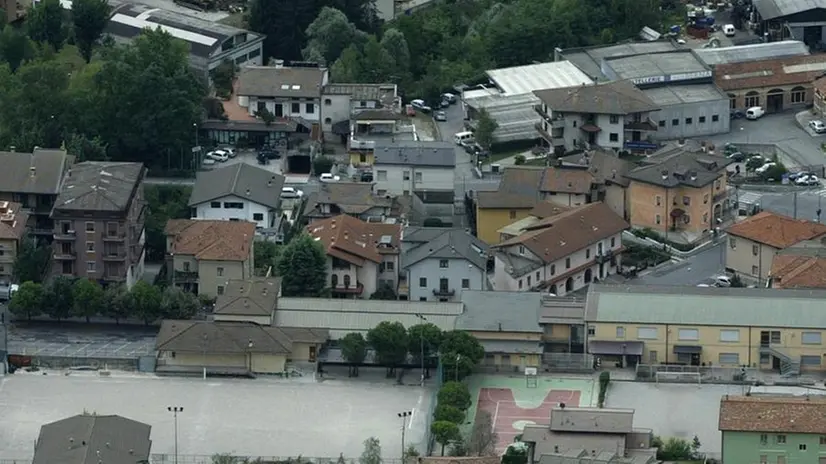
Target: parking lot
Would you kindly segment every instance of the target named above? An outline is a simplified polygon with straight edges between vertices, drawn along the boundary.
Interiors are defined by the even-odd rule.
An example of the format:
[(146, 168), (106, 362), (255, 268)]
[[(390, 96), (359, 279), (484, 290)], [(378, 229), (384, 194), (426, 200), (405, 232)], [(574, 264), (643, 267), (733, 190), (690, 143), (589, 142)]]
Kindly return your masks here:
[(155, 338), (154, 331), (141, 328), (129, 329), (121, 329), (102, 326), (96, 327), (68, 327), (58, 328), (45, 326), (34, 328), (25, 328), (13, 327), (9, 329), (8, 338), (9, 353), (18, 355), (105, 358), (134, 358), (154, 352)]

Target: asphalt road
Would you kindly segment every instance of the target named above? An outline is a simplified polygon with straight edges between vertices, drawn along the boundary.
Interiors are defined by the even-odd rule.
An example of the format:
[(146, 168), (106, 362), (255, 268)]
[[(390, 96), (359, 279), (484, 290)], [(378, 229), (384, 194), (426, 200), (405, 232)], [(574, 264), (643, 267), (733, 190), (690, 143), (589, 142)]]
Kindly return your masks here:
[[(491, 191), (498, 189), (499, 177), (493, 177), (478, 179), (473, 172), (473, 163), (470, 155), (460, 146), (456, 146), (455, 150), (456, 154), (456, 167), (454, 171), (454, 177), (456, 196), (457, 199), (463, 198), (466, 192), (471, 191)], [(447, 121), (437, 123), (440, 134), (443, 141), (453, 142), (453, 138), (456, 133), (464, 131), (464, 122), (461, 102), (456, 103), (445, 109)]]
[(718, 243), (708, 247), (697, 253), (676, 263), (672, 263), (661, 267), (648, 274), (634, 279), (630, 279), (626, 283), (634, 285), (669, 285), (696, 286), (700, 284), (711, 284), (716, 276), (724, 272), (724, 264), (725, 254), (724, 244), (727, 237), (723, 237)]

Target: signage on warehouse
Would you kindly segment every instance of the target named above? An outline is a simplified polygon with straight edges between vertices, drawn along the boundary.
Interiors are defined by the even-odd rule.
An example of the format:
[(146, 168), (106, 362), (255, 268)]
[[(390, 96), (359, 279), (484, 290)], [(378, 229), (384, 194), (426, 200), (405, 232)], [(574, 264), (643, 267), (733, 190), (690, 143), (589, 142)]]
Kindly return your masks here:
[(639, 85), (663, 83), (685, 81), (705, 78), (709, 78), (713, 75), (711, 70), (704, 70), (695, 72), (669, 75), (653, 76), (643, 77), (631, 79), (634, 84)]

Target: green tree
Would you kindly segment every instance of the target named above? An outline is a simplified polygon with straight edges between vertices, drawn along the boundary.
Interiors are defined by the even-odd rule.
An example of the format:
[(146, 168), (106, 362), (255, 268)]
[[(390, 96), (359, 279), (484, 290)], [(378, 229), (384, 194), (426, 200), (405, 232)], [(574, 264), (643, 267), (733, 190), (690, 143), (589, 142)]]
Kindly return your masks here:
[(471, 396), (468, 387), (464, 383), (451, 381), (445, 383), (438, 392), (437, 397), (438, 403), (439, 405), (452, 406), (462, 411), (466, 411), (472, 405)]
[(251, 30), (265, 35), (264, 48), (264, 59), (273, 58), (288, 60), (302, 60), (301, 48), (305, 41), (305, 31), (319, 13), (319, 5), (311, 1), (277, 0), (251, 0), (248, 18), (248, 24)]
[(498, 128), (498, 124), (491, 116), (486, 109), (482, 108), (478, 111), (477, 121), (477, 125), (474, 133), (474, 137), (476, 140), (484, 149), (489, 150), (494, 141), (494, 131)]
[(166, 238), (164, 231), (169, 219), (185, 219), (190, 217), (189, 199), (191, 194), (191, 187), (164, 185), (145, 185), (144, 192), (148, 215), (145, 223), (147, 259), (161, 260), (165, 255), (166, 249)]
[(66, 38), (66, 31), (63, 24), (64, 12), (59, 0), (44, 0), (30, 7), (26, 17), (26, 25), (30, 38), (35, 41), (48, 44), (55, 50), (60, 50)]
[(377, 289), (370, 297), (371, 300), (388, 300), (390, 301), (397, 300), (397, 296), (395, 291), (391, 285), (385, 283), (380, 285)]
[(394, 59), (389, 53), (378, 41), (374, 36), (369, 36), (363, 47), (362, 64), (362, 81), (369, 83), (380, 83), (389, 81), (392, 76), (395, 75), (395, 64)]
[(358, 46), (351, 45), (343, 51), (339, 57), (331, 67), (331, 79), (335, 82), (362, 82), (362, 77), (365, 73), (362, 54)]
[(525, 164), (527, 160), (525, 156), (520, 154), (515, 156), (514, 157), (514, 165), (523, 165)]
[(404, 362), (406, 358), (408, 344), (407, 333), (403, 325), (399, 322), (382, 321), (374, 328), (369, 330), (366, 337), (367, 341), (374, 351), (376, 356), (376, 361), (387, 368), (388, 376), (394, 375), (396, 367)]
[(484, 357), (484, 349), (475, 337), (467, 332), (455, 330), (446, 332), (443, 335), (442, 342), (440, 348), (440, 355), (444, 371), (445, 378), (461, 379), (471, 374), (473, 369)]
[(38, 283), (28, 281), (22, 283), (13, 295), (9, 304), (9, 309), (11, 313), (20, 318), (24, 318), (29, 321), (42, 313), (43, 302), (44, 294), (42, 285)]
[(355, 25), (348, 20), (347, 16), (336, 8), (323, 7), (316, 18), (309, 26), (306, 31), (307, 45), (301, 52), (305, 60), (323, 63), (334, 63), (339, 57), (345, 48), (352, 44), (357, 44), (362, 41), (365, 34), (357, 29)]
[(304, 232), (294, 238), (282, 249), (281, 258), (277, 263), (278, 273), (282, 280), (282, 294), (286, 297), (294, 296), (309, 297), (317, 297), (325, 295), (327, 288), (326, 265), (326, 255), (321, 245)]
[(257, 240), (254, 245), (254, 261), (256, 269), (258, 269), (261, 274), (266, 273), (271, 267), (274, 272), (281, 252), (281, 245), (275, 243), (270, 241), (262, 240)]
[(129, 293), (124, 285), (120, 284), (111, 284), (105, 288), (103, 295), (102, 302), (103, 311), (102, 315), (113, 318), (118, 325), (123, 318), (129, 317), (131, 308), (129, 298)]
[(421, 363), (422, 353), (423, 351), (424, 358), (428, 359), (438, 351), (442, 338), (442, 332), (440, 328), (434, 324), (428, 322), (411, 326), (408, 329), (408, 350), (411, 354), (417, 363)]
[(652, 442), (652, 446), (656, 442), (659, 444), (657, 454), (657, 459), (664, 461), (680, 461), (693, 459), (692, 443), (687, 440), (675, 437), (669, 437), (664, 443), (660, 437), (656, 437)]
[(359, 365), (363, 363), (366, 357), (367, 351), (367, 342), (361, 333), (353, 332), (345, 335), (339, 342), (341, 349), (342, 357), (349, 363), (348, 372), (348, 377), (357, 377), (359, 374)]
[(4, 61), (9, 67), (12, 72), (16, 72), (23, 62), (34, 54), (34, 50), (30, 40), (27, 35), (10, 25), (5, 25), (2, 29), (2, 33), (0, 33), (0, 60)]
[(754, 172), (758, 168), (764, 165), (765, 163), (764, 159), (759, 156), (755, 156), (757, 157), (752, 157), (747, 160), (745, 168), (747, 172)]
[(465, 412), (449, 404), (438, 404), (434, 413), (434, 421), (446, 421), (458, 424), (462, 423), (465, 418)]
[(76, 134), (72, 134), (66, 142), (66, 150), (68, 154), (75, 156), (77, 162), (88, 161), (103, 161), (107, 160), (107, 148), (104, 142), (98, 136), (90, 139), (84, 135)]
[(699, 451), (702, 445), (700, 441), (698, 436), (695, 434), (693, 437), (691, 444), (692, 458), (693, 459), (700, 459), (701, 456)]
[(232, 87), (236, 74), (236, 67), (232, 60), (226, 60), (216, 68), (210, 71), (210, 76), (218, 96), (225, 99), (230, 97), (232, 93)]
[(25, 282), (29, 281), (38, 283), (42, 282), (45, 275), (51, 262), (51, 248), (46, 244), (39, 245), (32, 237), (26, 236), (20, 243), (13, 265), (13, 275), (18, 282)]
[(72, 315), (76, 317), (84, 317), (87, 323), (90, 322), (91, 317), (101, 314), (103, 307), (103, 300), (104, 290), (96, 281), (80, 278), (73, 283), (72, 294), (73, 308)]
[(271, 126), (273, 122), (275, 122), (277, 118), (274, 114), (265, 108), (261, 108), (255, 112), (255, 116), (261, 119), (267, 127)]
[(445, 446), (455, 440), (459, 439), (461, 435), (457, 424), (449, 421), (434, 421), (431, 425), (431, 432), (436, 442), (441, 445), (441, 455), (444, 456)]
[(468, 454), (475, 456), (495, 456), (495, 448), (498, 441), (498, 435), (495, 430), (494, 422), (491, 413), (487, 411), (479, 411), (476, 415), (472, 430), (467, 442)]
[(129, 299), (130, 313), (141, 319), (147, 325), (157, 320), (161, 315), (161, 304), (162, 296), (160, 290), (156, 287), (144, 281), (140, 280), (129, 290)]
[(313, 170), (316, 176), (319, 176), (324, 173), (330, 173), (335, 163), (334, 159), (328, 156), (316, 156), (313, 160)]
[(161, 294), (160, 307), (160, 316), (169, 319), (189, 319), (195, 316), (200, 308), (200, 302), (195, 294), (184, 291), (178, 287), (171, 286), (164, 289)]
[(74, 279), (66, 276), (57, 276), (45, 285), (44, 290), (43, 306), (46, 313), (52, 318), (61, 321), (68, 318), (72, 315), (74, 307), (73, 300), (73, 295)]
[(91, 61), (93, 50), (101, 36), (109, 20), (110, 8), (106, 0), (73, 0), (72, 5), (71, 13), (73, 24), (74, 40), (79, 52), (87, 63)]
[(528, 447), (526, 443), (519, 441), (510, 444), (506, 450), (502, 458), (502, 464), (527, 464), (527, 455)]
[(375, 437), (370, 437), (364, 441), (364, 449), (359, 459), (359, 464), (381, 464), (382, 460), (381, 453), (381, 447), (380, 440)]
[(398, 77), (405, 77), (410, 70), (411, 56), (407, 41), (403, 33), (397, 29), (393, 28), (389, 28), (383, 35), (380, 44), (393, 59), (394, 65), (393, 69), (395, 73), (401, 75)]

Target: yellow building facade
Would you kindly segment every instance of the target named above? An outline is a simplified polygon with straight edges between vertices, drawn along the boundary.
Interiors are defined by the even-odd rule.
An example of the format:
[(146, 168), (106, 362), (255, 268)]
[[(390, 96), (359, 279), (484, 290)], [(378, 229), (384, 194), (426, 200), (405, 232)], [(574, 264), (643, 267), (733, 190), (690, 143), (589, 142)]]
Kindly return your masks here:
[(476, 213), (477, 223), (477, 237), (488, 245), (494, 245), (500, 243), (500, 237), (498, 230), (528, 216), (533, 207), (517, 208), (484, 208), (477, 205)]

